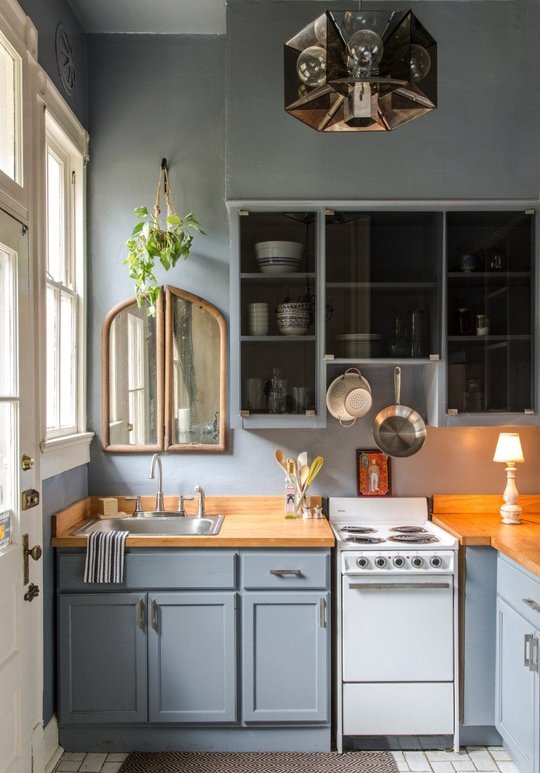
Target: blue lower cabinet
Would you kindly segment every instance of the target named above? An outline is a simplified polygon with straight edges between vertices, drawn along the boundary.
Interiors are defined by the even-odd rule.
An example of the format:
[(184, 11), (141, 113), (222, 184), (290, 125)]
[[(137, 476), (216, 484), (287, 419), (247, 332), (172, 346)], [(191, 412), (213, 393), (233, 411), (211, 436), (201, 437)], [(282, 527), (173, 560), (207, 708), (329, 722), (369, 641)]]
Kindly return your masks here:
[(162, 723), (217, 723), (236, 722), (236, 593), (191, 592), (149, 593), (149, 627), (148, 631), (149, 665), (149, 721)]
[(242, 601), (243, 637), (242, 660), (242, 682), (243, 686), (242, 719), (247, 723), (326, 723), (329, 716), (329, 635), (328, 612), (329, 594), (325, 592), (293, 592), (288, 590), (281, 592), (244, 593)]
[(61, 595), (59, 601), (59, 653), (60, 675), (59, 716), (61, 724), (137, 723), (147, 721), (147, 640), (145, 626), (145, 593), (91, 593)]

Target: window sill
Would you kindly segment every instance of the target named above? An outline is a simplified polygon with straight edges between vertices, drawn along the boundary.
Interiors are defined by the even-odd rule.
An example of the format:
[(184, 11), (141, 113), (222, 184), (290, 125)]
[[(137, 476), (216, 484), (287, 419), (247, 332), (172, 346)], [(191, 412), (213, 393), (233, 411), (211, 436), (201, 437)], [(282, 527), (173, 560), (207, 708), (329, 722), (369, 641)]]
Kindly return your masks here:
[(67, 436), (50, 439), (41, 442), (41, 479), (44, 480), (76, 467), (86, 464), (90, 461), (90, 445), (94, 436), (94, 432), (83, 432)]

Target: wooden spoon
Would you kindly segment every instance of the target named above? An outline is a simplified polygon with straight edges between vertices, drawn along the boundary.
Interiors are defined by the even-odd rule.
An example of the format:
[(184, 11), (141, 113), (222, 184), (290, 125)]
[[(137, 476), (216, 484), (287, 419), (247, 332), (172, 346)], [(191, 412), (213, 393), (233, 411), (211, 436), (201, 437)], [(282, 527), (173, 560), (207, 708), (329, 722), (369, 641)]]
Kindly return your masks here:
[(309, 476), (310, 469), (307, 464), (302, 464), (299, 469), (299, 475), (300, 487), (302, 491), (305, 486), (307, 480)]
[(286, 458), (284, 452), (280, 449), (276, 449), (275, 453), (274, 455), (277, 462), (280, 466), (285, 472), (287, 471), (286, 464)]

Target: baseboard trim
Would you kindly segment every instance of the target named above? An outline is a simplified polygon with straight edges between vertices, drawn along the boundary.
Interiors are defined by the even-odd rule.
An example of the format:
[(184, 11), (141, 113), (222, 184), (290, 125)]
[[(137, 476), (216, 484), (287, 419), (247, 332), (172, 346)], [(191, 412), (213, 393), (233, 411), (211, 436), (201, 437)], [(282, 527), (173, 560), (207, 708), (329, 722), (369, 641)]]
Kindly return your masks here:
[(62, 756), (63, 750), (59, 743), (58, 724), (56, 716), (54, 714), (49, 722), (44, 728), (44, 747), (45, 773), (52, 773), (55, 767)]

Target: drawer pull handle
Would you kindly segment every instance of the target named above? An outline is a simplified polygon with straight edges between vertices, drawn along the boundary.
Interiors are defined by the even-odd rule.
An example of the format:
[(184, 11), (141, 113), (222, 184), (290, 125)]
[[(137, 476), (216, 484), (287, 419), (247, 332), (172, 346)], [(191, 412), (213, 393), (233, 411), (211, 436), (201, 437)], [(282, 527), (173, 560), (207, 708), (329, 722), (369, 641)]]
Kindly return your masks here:
[(530, 598), (525, 598), (521, 600), (530, 608), (537, 612), (540, 612), (540, 603), (539, 603), (534, 600)]
[(532, 672), (539, 672), (539, 641), (535, 636), (531, 640), (531, 652), (530, 665), (529, 667)]
[(302, 571), (299, 569), (271, 569), (270, 574), (280, 577), (289, 576), (289, 575), (298, 577), (302, 576)]
[(452, 586), (448, 583), (431, 582), (423, 583), (414, 583), (384, 582), (379, 583), (349, 583), (349, 589), (354, 590), (384, 590), (389, 589), (393, 590), (438, 589), (448, 589)]
[(320, 624), (320, 628), (326, 628), (326, 600), (323, 596), (319, 601)]
[(158, 605), (156, 599), (152, 599), (152, 605), (151, 624), (153, 629), (157, 632), (158, 630)]
[(145, 603), (143, 598), (139, 598), (137, 606), (137, 623), (140, 630), (145, 631)]

